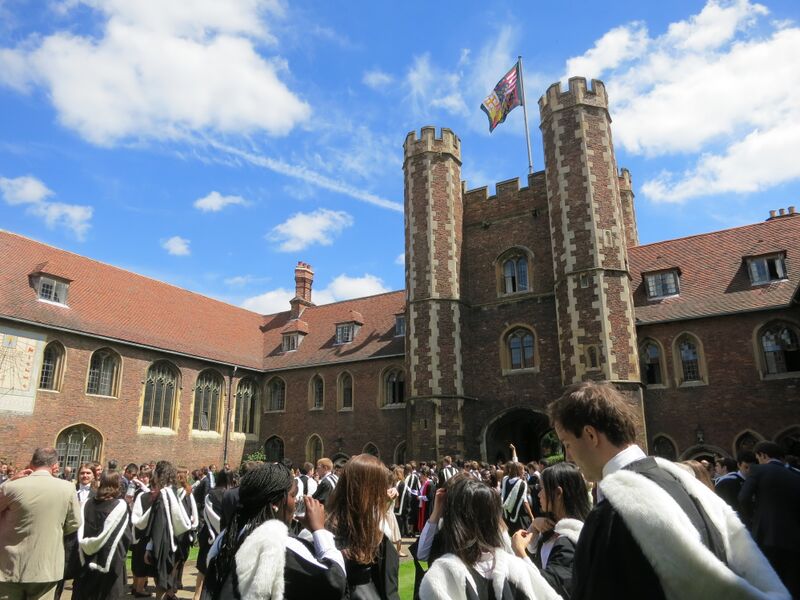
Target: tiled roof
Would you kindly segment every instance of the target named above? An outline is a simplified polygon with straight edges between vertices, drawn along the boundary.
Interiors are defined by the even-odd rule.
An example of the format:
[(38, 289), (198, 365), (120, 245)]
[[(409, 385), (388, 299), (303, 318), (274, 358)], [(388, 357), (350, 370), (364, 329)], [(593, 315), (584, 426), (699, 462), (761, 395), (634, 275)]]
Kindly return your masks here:
[[(308, 334), (304, 337), (297, 350), (283, 353), (281, 332), (291, 317), (289, 311), (266, 317), (264, 327), (264, 367), (269, 370), (279, 369), (333, 362), (358, 360), (404, 354), (404, 336), (395, 337), (395, 314), (401, 310), (405, 302), (405, 292), (402, 290), (379, 295), (306, 308), (300, 318), (308, 324)], [(357, 313), (363, 323), (352, 342), (344, 344), (336, 344), (336, 331), (335, 324), (353, 321), (353, 312)]]
[[(779, 218), (751, 225), (635, 247), (628, 250), (634, 298), (636, 321), (643, 324), (785, 307), (789, 305), (800, 287), (800, 216)], [(751, 285), (744, 257), (761, 255), (779, 252), (785, 253), (787, 280), (756, 286)], [(676, 267), (680, 269), (680, 292), (678, 296), (657, 300), (648, 300), (642, 274)]]

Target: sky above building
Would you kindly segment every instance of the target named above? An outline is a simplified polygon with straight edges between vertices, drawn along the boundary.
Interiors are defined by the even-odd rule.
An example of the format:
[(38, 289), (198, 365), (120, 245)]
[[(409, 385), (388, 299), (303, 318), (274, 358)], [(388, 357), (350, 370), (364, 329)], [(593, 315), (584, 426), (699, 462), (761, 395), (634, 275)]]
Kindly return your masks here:
[(641, 244), (765, 220), (770, 210), (800, 204), (800, 96), (797, 92), (800, 50), (800, 5), (795, 0), (670, 2), (310, 2), (187, 0), (0, 0), (0, 227), (96, 259), (264, 313), (286, 310), (293, 291), (293, 267), (299, 259), (314, 265), (314, 300), (320, 304), (404, 287), (402, 145), (407, 133), (426, 125), (451, 128), (462, 139), (463, 177), (471, 189), (518, 177), (524, 186), (528, 166), (521, 107), (491, 134), (480, 103), (522, 55), (535, 170), (544, 168), (537, 101), (550, 84), (578, 75), (606, 82), (617, 162), (632, 172)]

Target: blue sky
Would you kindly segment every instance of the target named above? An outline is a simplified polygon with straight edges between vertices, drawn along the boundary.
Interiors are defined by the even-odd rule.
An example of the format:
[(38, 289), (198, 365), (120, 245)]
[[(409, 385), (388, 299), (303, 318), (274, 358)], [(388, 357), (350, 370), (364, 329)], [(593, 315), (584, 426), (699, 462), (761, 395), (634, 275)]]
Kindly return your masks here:
[(324, 302), (403, 288), (402, 143), (407, 132), (428, 124), (452, 128), (462, 139), (463, 177), (471, 188), (526, 175), (527, 161), (520, 108), (491, 134), (479, 103), (522, 54), (535, 168), (543, 168), (536, 101), (549, 84), (577, 74), (607, 82), (618, 165), (632, 170), (641, 243), (758, 222), (771, 210), (800, 203), (800, 96), (797, 92), (800, 50), (800, 4), (793, 0), (687, 2), (354, 2), (350, 3), (192, 0), (0, 0), (0, 227), (260, 312), (284, 310), (293, 291), (293, 267), (299, 259), (314, 265), (316, 302)]

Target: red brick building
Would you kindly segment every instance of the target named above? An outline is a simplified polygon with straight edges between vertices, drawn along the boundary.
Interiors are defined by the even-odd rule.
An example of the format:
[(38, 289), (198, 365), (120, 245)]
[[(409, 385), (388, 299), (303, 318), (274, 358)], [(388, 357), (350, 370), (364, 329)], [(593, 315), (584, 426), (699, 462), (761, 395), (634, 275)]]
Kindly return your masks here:
[(568, 384), (587, 379), (610, 380), (623, 390), (640, 415), (640, 435), (653, 453), (682, 458), (713, 454), (731, 455), (761, 439), (774, 439), (800, 454), (800, 220), (792, 208), (750, 226), (639, 246), (630, 174), (616, 165), (604, 86), (575, 78), (566, 90), (552, 85), (539, 101), (546, 170), (530, 175), (524, 187), (517, 179), (498, 183), (494, 197), (485, 188), (465, 191), (460, 178), (461, 142), (452, 131), (428, 128), (409, 134), (404, 145), (406, 263), (406, 290), (320, 306), (313, 303), (311, 266), (299, 262), (295, 272), (296, 294), (286, 312), (263, 316), (12, 234), (0, 231), (0, 455), (22, 464), (37, 444), (55, 444), (66, 464), (88, 459), (146, 460), (166, 456), (186, 465), (239, 460), (243, 454), (262, 447), (271, 459), (286, 455), (296, 461), (371, 452), (390, 462), (448, 454), (492, 460), (505, 455), (509, 440), (515, 442), (524, 460), (541, 455), (549, 428), (543, 409)]

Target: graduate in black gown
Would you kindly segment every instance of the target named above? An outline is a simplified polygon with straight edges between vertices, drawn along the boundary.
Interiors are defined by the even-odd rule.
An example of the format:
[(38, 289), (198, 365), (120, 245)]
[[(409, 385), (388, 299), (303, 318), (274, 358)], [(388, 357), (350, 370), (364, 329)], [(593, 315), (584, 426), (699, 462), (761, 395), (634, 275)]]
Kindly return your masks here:
[(392, 485), (390, 472), (378, 458), (368, 454), (361, 454), (351, 458), (345, 466), (327, 505), (329, 516), (328, 523), (345, 558), (349, 596), (350, 600), (399, 600), (398, 589), (399, 559), (397, 549), (391, 541), (391, 530), (386, 517), (392, 503), (387, 491)]
[(232, 487), (234, 480), (234, 473), (229, 469), (223, 469), (216, 473), (215, 486), (205, 497), (203, 503), (203, 515), (202, 524), (198, 534), (198, 544), (199, 548), (196, 565), (198, 571), (195, 588), (195, 599), (199, 600), (204, 578), (207, 571), (208, 554), (212, 545), (221, 531), (221, 522), (223, 499), (225, 492)]
[(176, 495), (178, 500), (182, 505), (183, 509), (189, 517), (191, 525), (189, 530), (177, 537), (178, 541), (178, 547), (176, 553), (176, 589), (182, 589), (183, 572), (185, 564), (189, 557), (190, 550), (195, 543), (197, 538), (197, 532), (199, 525), (199, 517), (198, 506), (192, 492), (188, 479), (189, 472), (187, 468), (179, 466), (177, 469), (177, 482)]
[(347, 591), (343, 556), (336, 548), (332, 534), (324, 529), (325, 509), (320, 503), (309, 496), (304, 497), (305, 515), (301, 519), (311, 539), (302, 539), (291, 534), (288, 527), (293, 518), (296, 504), (297, 483), (288, 468), (281, 464), (265, 464), (243, 475), (239, 489), (239, 503), (228, 528), (217, 537), (209, 553), (209, 560), (202, 596), (203, 600), (230, 600), (242, 598), (260, 598), (272, 600), (339, 600), (345, 597)]
[(143, 538), (143, 534), (137, 525), (143, 518), (149, 517), (148, 511), (152, 503), (153, 498), (151, 494), (150, 483), (152, 472), (148, 466), (144, 466), (140, 469), (137, 479), (138, 483), (135, 487), (131, 504), (132, 511), (131, 520), (132, 524), (131, 563), (131, 569), (133, 577), (132, 596), (137, 597), (147, 597), (151, 595), (145, 591), (148, 576), (152, 576), (152, 570), (145, 562), (146, 542)]
[(78, 532), (78, 539), (81, 569), (74, 581), (72, 596), (73, 600), (117, 600), (125, 595), (126, 576), (125, 559), (131, 539), (129, 508), (127, 502), (120, 497), (121, 487), (121, 475), (116, 472), (103, 472), (98, 489), (95, 496), (87, 500), (83, 507), (83, 520)]

